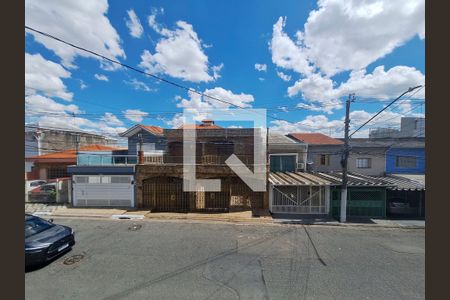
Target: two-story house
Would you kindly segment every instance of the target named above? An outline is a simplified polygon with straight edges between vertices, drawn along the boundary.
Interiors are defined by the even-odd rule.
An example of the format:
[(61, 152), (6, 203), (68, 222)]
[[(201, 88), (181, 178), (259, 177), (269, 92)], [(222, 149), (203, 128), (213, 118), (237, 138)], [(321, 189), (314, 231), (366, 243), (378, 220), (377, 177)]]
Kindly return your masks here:
[[(264, 200), (265, 192), (254, 192), (243, 182), (225, 162), (234, 153), (250, 170), (254, 170), (254, 133), (259, 129), (249, 128), (221, 128), (212, 121), (207, 120), (198, 125), (187, 125), (178, 129), (164, 129), (163, 134), (166, 139), (166, 146), (161, 160), (151, 162), (142, 160), (136, 166), (136, 192), (137, 206), (155, 211), (225, 211), (247, 209), (254, 211), (261, 209), (268, 205)], [(200, 187), (194, 191), (185, 191), (183, 187), (184, 155), (183, 133), (187, 130), (195, 130), (197, 140), (190, 146), (195, 146), (195, 179), (220, 179), (220, 191), (212, 192), (205, 191)], [(194, 164), (190, 160), (188, 164)]]
[(150, 163), (161, 162), (163, 152), (165, 148), (166, 144), (162, 128), (155, 126), (147, 126), (138, 124), (121, 134), (122, 137), (128, 138), (128, 149), (101, 151), (79, 151), (76, 157), (76, 163), (68, 167), (67, 172), (72, 176), (72, 198), (73, 206), (78, 207), (136, 207), (135, 196), (135, 166), (138, 162), (138, 151), (142, 148), (143, 158)]
[(320, 133), (290, 133), (288, 136), (299, 142), (303, 143), (307, 145), (307, 153), (306, 170), (314, 172), (324, 172), (337, 171), (342, 169), (341, 162), (343, 146), (344, 143), (340, 140), (328, 136)]

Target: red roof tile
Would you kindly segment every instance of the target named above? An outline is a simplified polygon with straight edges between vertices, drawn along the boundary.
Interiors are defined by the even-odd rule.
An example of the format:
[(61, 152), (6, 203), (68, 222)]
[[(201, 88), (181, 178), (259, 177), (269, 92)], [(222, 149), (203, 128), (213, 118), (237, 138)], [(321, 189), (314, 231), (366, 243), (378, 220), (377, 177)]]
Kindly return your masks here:
[(221, 129), (223, 128), (219, 126), (214, 124), (207, 125), (201, 124), (188, 124), (186, 125), (182, 125), (177, 129)]
[[(68, 149), (68, 150), (50, 153), (36, 156), (27, 157), (26, 160), (36, 160), (55, 159), (59, 159), (66, 160), (71, 159), (76, 160), (76, 149)], [(124, 148), (120, 148), (102, 145), (93, 144), (95, 145), (91, 145), (80, 147), (79, 151), (99, 151), (120, 150), (124, 150)]]
[(140, 125), (143, 129), (144, 128), (149, 131), (155, 134), (159, 135), (163, 134), (163, 128), (162, 128), (158, 126), (154, 126)]
[(343, 144), (343, 142), (339, 140), (320, 133), (290, 133), (289, 136), (299, 141), (312, 145), (339, 145)]

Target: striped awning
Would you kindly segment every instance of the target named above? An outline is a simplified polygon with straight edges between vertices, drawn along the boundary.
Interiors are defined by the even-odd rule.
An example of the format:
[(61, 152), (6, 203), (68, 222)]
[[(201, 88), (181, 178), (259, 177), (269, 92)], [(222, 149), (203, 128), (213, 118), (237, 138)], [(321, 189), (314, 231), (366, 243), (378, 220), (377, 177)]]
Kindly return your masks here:
[[(371, 187), (388, 187), (393, 185), (391, 183), (381, 178), (377, 177), (370, 176), (357, 173), (350, 172), (347, 174), (348, 182), (348, 186), (355, 186), (362, 187), (366, 186)], [(342, 172), (333, 172), (325, 173), (321, 172), (317, 172), (313, 174), (331, 182), (331, 185), (342, 185)]]

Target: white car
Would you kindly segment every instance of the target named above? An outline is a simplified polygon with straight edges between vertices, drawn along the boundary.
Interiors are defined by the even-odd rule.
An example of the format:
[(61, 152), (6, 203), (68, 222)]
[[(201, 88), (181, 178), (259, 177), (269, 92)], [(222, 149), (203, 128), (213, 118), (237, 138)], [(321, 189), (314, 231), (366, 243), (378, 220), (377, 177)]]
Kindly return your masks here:
[(25, 182), (25, 192), (27, 193), (36, 188), (46, 183), (46, 181), (44, 180), (30, 180)]

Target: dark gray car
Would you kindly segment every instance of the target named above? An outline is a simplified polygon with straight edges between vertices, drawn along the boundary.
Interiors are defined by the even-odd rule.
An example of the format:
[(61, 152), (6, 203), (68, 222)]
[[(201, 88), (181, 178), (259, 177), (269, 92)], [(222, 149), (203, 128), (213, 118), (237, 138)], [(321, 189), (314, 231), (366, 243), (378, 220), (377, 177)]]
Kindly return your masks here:
[(49, 261), (61, 254), (71, 249), (71, 247), (75, 244), (74, 233), (73, 229), (69, 227), (55, 224), (45, 220), (36, 216), (25, 214), (25, 266), (27, 267), (39, 265)]

